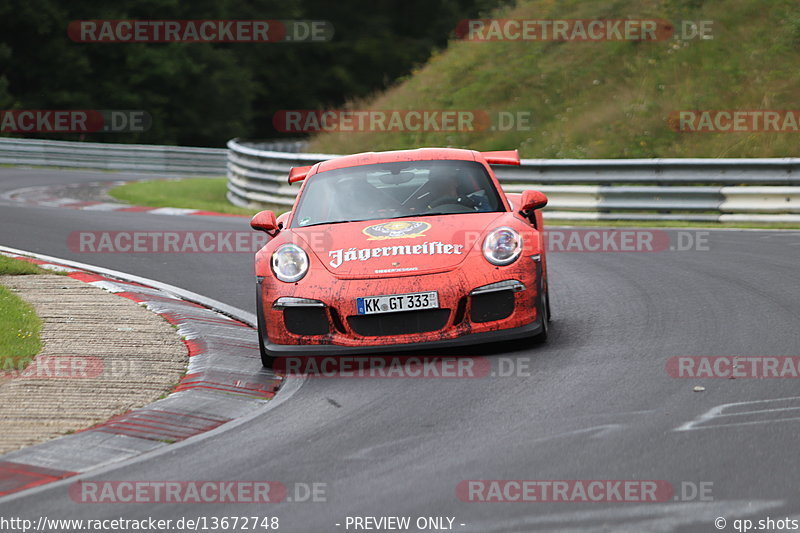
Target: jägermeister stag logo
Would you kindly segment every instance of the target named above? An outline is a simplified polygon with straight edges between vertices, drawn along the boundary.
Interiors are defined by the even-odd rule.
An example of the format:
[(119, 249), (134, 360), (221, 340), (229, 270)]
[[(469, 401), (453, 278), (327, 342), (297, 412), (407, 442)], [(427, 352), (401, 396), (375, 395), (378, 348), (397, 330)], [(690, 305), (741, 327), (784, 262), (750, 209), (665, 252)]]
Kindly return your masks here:
[(432, 226), (426, 222), (402, 220), (404, 221), (393, 221), (370, 226), (362, 230), (364, 234), (368, 236), (370, 240), (376, 240), (402, 238), (410, 238), (424, 236), (424, 232)]

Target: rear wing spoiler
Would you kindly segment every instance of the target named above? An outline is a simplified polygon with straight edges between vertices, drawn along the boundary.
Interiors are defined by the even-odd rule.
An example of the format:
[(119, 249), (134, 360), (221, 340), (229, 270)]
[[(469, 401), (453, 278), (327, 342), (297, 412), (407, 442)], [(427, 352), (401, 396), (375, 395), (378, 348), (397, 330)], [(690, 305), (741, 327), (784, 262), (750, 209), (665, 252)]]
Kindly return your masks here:
[[(501, 165), (520, 165), (520, 159), (518, 150), (499, 151), (481, 152), (482, 157), (490, 164)], [(304, 180), (314, 165), (309, 166), (292, 167), (289, 173), (288, 182), (291, 184)]]
[(517, 149), (513, 150), (499, 151), (481, 152), (481, 154), (488, 164), (502, 165), (520, 165), (520, 157)]
[(289, 172), (288, 183), (290, 184), (304, 180), (307, 176), (313, 165), (312, 166), (292, 167)]

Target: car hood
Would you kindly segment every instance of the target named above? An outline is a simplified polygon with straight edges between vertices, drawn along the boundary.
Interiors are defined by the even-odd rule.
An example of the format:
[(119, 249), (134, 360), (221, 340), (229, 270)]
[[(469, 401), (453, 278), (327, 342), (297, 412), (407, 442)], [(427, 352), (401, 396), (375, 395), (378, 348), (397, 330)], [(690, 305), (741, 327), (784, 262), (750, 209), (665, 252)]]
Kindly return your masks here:
[(501, 219), (512, 214), (503, 212), (454, 214), (424, 217), (366, 221), (315, 226), (304, 228), (293, 228), (292, 232), (304, 241), (308, 250), (312, 251), (327, 270), (338, 277), (354, 279), (390, 277), (447, 271), (459, 265), (482, 239), (484, 232), (495, 227)]

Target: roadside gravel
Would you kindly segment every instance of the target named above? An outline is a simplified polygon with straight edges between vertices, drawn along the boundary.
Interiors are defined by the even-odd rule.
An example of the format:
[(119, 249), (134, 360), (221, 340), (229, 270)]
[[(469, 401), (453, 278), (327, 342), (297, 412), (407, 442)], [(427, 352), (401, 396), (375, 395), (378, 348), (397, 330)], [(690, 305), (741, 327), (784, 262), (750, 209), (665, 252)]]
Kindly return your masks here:
[(0, 276), (0, 282), (32, 305), (41, 319), (43, 350), (23, 372), (4, 370), (0, 384), (0, 454), (90, 427), (131, 409), (149, 404), (174, 388), (187, 368), (187, 348), (174, 328), (162, 318), (127, 298), (121, 298), (94, 286), (65, 276), (51, 275)]

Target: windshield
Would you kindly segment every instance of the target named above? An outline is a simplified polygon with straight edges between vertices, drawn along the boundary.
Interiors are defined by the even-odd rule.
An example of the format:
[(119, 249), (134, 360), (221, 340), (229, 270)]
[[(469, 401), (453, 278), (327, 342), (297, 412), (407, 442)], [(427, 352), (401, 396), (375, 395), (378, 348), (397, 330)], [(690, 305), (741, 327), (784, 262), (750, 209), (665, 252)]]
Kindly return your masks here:
[(343, 222), (447, 214), (504, 211), (503, 206), (491, 179), (482, 165), (473, 161), (441, 160), (386, 163), (351, 167), (322, 172), (311, 177), (305, 187), (294, 216), (292, 226), (296, 227)]

